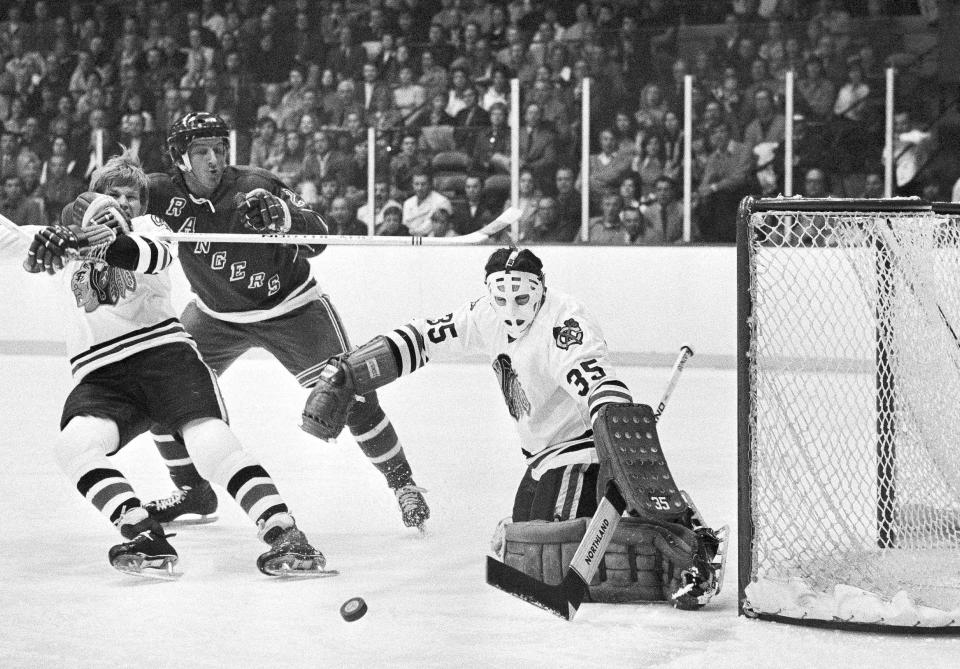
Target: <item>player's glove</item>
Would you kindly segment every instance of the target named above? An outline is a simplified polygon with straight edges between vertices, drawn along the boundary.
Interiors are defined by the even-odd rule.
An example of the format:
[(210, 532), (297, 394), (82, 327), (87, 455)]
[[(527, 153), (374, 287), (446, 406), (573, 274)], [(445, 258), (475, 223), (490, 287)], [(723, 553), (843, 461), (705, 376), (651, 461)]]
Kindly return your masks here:
[(247, 193), (239, 204), (238, 209), (244, 226), (257, 232), (271, 232), (284, 233), (288, 228), (287, 214), (280, 198), (262, 188), (257, 188)]
[(80, 244), (79, 239), (76, 234), (65, 226), (58, 225), (46, 227), (36, 233), (30, 245), (27, 256), (23, 263), (24, 269), (32, 273), (38, 273), (44, 271), (51, 275), (64, 267), (65, 259), (72, 254), (76, 255)]
[(344, 363), (341, 355), (328, 359), (321, 371), (320, 375), (306, 402), (302, 415), (301, 428), (310, 434), (324, 440), (331, 440), (336, 438), (344, 428), (350, 410), (357, 399), (355, 382), (350, 366)]
[(81, 230), (61, 225), (45, 227), (34, 236), (23, 264), (25, 270), (32, 273), (46, 272), (51, 275), (63, 268), (67, 260), (78, 257), (91, 257), (103, 252), (116, 238), (114, 230), (102, 225), (93, 225)]

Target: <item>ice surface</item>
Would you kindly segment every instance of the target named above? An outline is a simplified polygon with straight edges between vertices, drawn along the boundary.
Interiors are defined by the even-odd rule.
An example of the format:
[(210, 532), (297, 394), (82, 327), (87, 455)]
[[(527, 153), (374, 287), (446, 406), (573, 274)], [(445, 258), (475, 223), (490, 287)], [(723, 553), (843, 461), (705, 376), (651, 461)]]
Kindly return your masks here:
[[(334, 579), (277, 581), (261, 575), (253, 564), (262, 547), (250, 522), (221, 490), (221, 521), (182, 529), (172, 541), (181, 555), (182, 580), (158, 583), (121, 575), (107, 565), (106, 552), (119, 536), (58, 471), (51, 452), (63, 399), (71, 386), (66, 361), (56, 357), (0, 356), (0, 473), (0, 537), (0, 667), (697, 667), (955, 667), (960, 656), (960, 639), (896, 637), (800, 628), (736, 617), (736, 390), (734, 370), (687, 369), (659, 426), (676, 480), (688, 489), (708, 521), (734, 527), (727, 582), (721, 596), (700, 612), (685, 612), (662, 605), (584, 605), (570, 624), (484, 584), (484, 563), (489, 539), (499, 519), (509, 513), (514, 490), (524, 470), (518, 443), (492, 372), (484, 365), (433, 364), (381, 391), (383, 404), (396, 425), (420, 485), (426, 487), (433, 514), (425, 538), (402, 526), (393, 496), (347, 434), (334, 446), (319, 442), (296, 428), (304, 393), (275, 361), (258, 357), (242, 359), (221, 381), (238, 436), (272, 473), (304, 530), (342, 575)], [(154, 447), (141, 438), (113, 458), (145, 498), (169, 494), (170, 483)], [(620, 368), (636, 399), (655, 404), (670, 372), (668, 368)], [(370, 608), (365, 617), (351, 624), (340, 619), (338, 607), (351, 596), (363, 596)]]

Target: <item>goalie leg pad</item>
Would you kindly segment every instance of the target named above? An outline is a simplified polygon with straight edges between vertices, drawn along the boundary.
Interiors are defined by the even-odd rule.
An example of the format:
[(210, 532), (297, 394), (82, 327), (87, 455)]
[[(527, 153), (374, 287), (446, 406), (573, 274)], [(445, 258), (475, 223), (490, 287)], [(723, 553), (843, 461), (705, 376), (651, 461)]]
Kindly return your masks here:
[(645, 520), (672, 523), (679, 522), (687, 515), (688, 506), (671, 473), (660, 445), (653, 408), (642, 404), (609, 404), (602, 407), (594, 423), (594, 438), (601, 465), (597, 488), (598, 492), (606, 490), (607, 482), (614, 481), (627, 504), (628, 512)]
[[(596, 602), (617, 603), (669, 601), (683, 585), (684, 573), (696, 564), (697, 537), (692, 531), (679, 525), (649, 524), (635, 518), (624, 518), (618, 525), (600, 567), (589, 586), (589, 600)], [(550, 585), (560, 583), (585, 533), (588, 519), (580, 518), (574, 520), (557, 522), (534, 521), (505, 524), (505, 550), (503, 560), (506, 564)]]

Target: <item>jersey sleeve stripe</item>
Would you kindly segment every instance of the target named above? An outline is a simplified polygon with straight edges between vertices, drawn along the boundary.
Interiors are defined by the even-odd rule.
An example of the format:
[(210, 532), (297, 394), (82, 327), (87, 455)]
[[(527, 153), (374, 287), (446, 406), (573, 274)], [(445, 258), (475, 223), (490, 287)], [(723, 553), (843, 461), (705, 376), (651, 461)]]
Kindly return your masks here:
[(395, 344), (400, 354), (400, 365), (398, 369), (398, 376), (411, 373), (419, 367), (417, 363), (418, 358), (412, 340), (399, 329), (396, 329), (387, 334), (387, 338)]
[(146, 239), (143, 238), (138, 235), (130, 235), (130, 239), (136, 244), (138, 254), (135, 266), (133, 271), (140, 273), (149, 273), (151, 267), (155, 266), (156, 260)]

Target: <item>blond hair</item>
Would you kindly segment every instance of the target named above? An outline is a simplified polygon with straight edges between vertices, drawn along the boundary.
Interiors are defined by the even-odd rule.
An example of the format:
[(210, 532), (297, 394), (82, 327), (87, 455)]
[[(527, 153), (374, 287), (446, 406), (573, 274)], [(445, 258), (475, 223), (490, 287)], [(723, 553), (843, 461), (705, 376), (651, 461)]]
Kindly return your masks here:
[(91, 176), (89, 188), (93, 192), (104, 193), (111, 187), (132, 187), (138, 190), (143, 211), (146, 211), (149, 190), (148, 177), (141, 167), (139, 161), (125, 149), (122, 153), (111, 158), (103, 165), (95, 170)]

